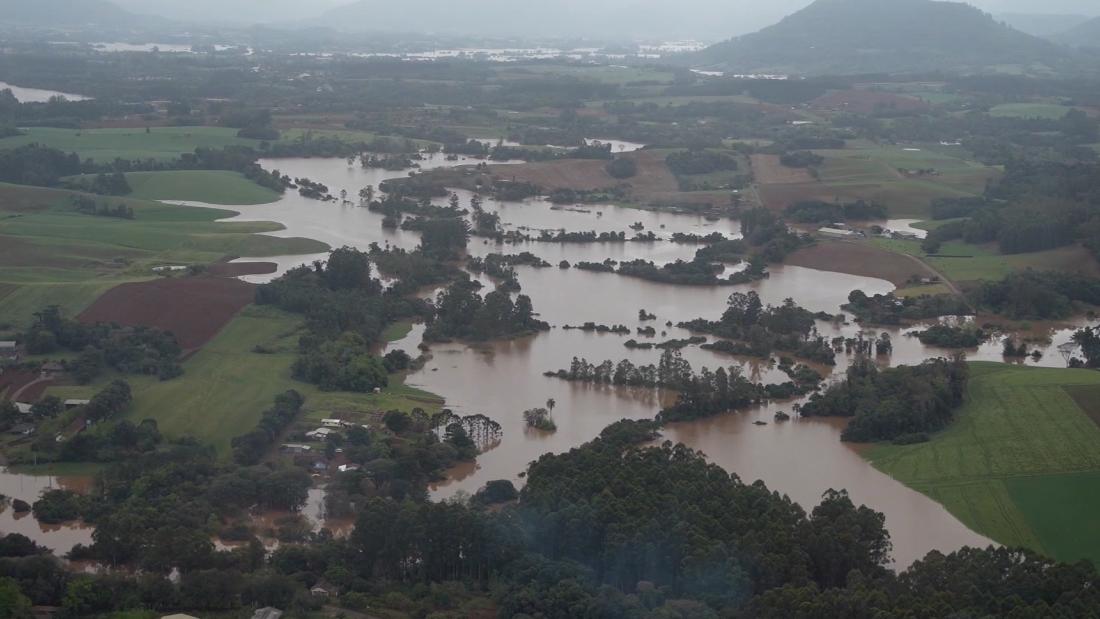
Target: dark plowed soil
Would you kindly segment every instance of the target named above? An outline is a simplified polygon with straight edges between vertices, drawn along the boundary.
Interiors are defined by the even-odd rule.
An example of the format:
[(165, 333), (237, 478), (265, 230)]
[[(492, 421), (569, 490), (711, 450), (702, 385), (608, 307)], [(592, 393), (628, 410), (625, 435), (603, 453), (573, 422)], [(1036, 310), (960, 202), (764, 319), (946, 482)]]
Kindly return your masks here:
[(242, 309), (253, 301), (255, 286), (229, 277), (204, 277), (167, 278), (144, 282), (123, 284), (108, 291), (77, 318), (84, 323), (107, 322), (130, 326), (146, 326), (158, 328), (173, 333), (184, 350), (188, 351), (200, 347), (211, 339)]

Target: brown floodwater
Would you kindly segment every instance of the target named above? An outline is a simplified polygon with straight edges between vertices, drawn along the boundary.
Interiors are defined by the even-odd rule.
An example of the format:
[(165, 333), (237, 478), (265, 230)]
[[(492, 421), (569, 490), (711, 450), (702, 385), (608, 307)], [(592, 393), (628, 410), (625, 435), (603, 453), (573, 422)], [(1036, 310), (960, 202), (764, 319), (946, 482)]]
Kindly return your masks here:
[(32, 505), (44, 491), (54, 489), (67, 489), (81, 492), (87, 489), (90, 479), (85, 477), (66, 477), (38, 476), (14, 473), (0, 467), (0, 494), (7, 498), (0, 503), (0, 534), (19, 533), (52, 550), (59, 555), (66, 553), (77, 544), (90, 544), (93, 527), (79, 522), (51, 525), (38, 522), (31, 512), (16, 514), (12, 505), (13, 499), (20, 499)]
[[(543, 376), (545, 371), (568, 367), (574, 355), (595, 362), (628, 359), (637, 364), (656, 363), (661, 351), (629, 350), (622, 344), (632, 337), (560, 329), (564, 324), (594, 323), (656, 326), (659, 335), (649, 341), (688, 337), (688, 332), (667, 324), (699, 317), (718, 319), (732, 290), (756, 290), (766, 303), (777, 304), (788, 298), (813, 311), (836, 313), (854, 288), (872, 294), (890, 292), (894, 286), (882, 280), (791, 266), (774, 266), (768, 279), (739, 287), (689, 287), (658, 284), (616, 275), (554, 268), (517, 267), (518, 278), (543, 319), (555, 326), (552, 331), (531, 337), (482, 345), (449, 344), (431, 346), (427, 364), (408, 378), (408, 383), (445, 397), (448, 406), (463, 414), (484, 413), (503, 425), (503, 440), (473, 463), (457, 467), (431, 491), (437, 500), (472, 493), (493, 478), (520, 481), (527, 464), (544, 454), (567, 451), (592, 439), (606, 426), (619, 419), (653, 418), (670, 395), (651, 390), (577, 384)], [(848, 489), (854, 500), (885, 513), (894, 544), (894, 559), (903, 567), (933, 549), (950, 551), (965, 545), (986, 545), (990, 541), (965, 527), (939, 504), (872, 468), (851, 445), (840, 442), (841, 421), (797, 420), (773, 424), (775, 410), (791, 411), (792, 401), (665, 428), (664, 437), (691, 446), (748, 483), (758, 479), (811, 510), (827, 489)], [(486, 208), (499, 213), (508, 229), (555, 229), (627, 232), (635, 222), (665, 238), (674, 231), (739, 235), (738, 222), (609, 206), (581, 206), (563, 209), (536, 199), (509, 203), (486, 200)], [(381, 230), (381, 217), (362, 208), (314, 201), (290, 193), (273, 204), (235, 207), (241, 214), (232, 220), (277, 221), (286, 227), (276, 235), (314, 238), (336, 246), (366, 247), (372, 242), (412, 248), (420, 241), (415, 233)], [(645, 258), (659, 263), (690, 258), (697, 247), (670, 243), (578, 244), (527, 243), (504, 247), (473, 238), (470, 253), (531, 251), (549, 262)], [(342, 188), (355, 197), (361, 187), (405, 174), (364, 169), (332, 159), (292, 159), (265, 162), (265, 166), (325, 183), (337, 196)], [(738, 366), (754, 380), (779, 383), (787, 379), (770, 361), (726, 356), (691, 347), (682, 352), (694, 367)], [(884, 331), (891, 335), (895, 352), (881, 364), (912, 364), (951, 352), (923, 346), (903, 328), (867, 329), (872, 337)], [(1042, 358), (1020, 361), (1032, 365), (1065, 366), (1060, 347), (1083, 321), (1052, 327), (1040, 334)], [(553, 435), (526, 429), (521, 411), (545, 405), (550, 398), (557, 402), (552, 414), (559, 429)], [(818, 330), (827, 337), (856, 337), (862, 328), (846, 321), (819, 321)], [(999, 337), (966, 354), (972, 359), (1002, 361)], [(286, 256), (274, 258), (282, 270), (323, 256)], [(394, 346), (414, 350), (423, 331), (420, 327)], [(850, 359), (841, 353), (831, 377), (842, 375)], [(658, 321), (638, 322), (639, 308), (658, 315)], [(456, 165), (437, 156), (422, 168)], [(270, 275), (249, 277), (255, 282), (270, 279)], [(470, 194), (459, 191), (465, 205)]]

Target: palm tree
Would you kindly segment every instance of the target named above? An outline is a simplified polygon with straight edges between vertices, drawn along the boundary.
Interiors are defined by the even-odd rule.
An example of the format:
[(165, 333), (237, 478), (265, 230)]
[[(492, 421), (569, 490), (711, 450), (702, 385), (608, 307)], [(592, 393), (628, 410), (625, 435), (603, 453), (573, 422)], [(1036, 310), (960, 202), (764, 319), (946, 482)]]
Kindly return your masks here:
[(556, 400), (553, 398), (549, 398), (546, 402), (546, 406), (548, 410), (552, 413), (556, 405)]

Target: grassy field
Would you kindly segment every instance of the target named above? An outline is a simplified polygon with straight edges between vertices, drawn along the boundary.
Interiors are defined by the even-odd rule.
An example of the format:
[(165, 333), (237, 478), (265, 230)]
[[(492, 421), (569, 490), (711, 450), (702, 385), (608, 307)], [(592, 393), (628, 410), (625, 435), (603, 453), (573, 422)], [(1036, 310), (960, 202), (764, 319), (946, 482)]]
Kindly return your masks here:
[(125, 174), (133, 191), (130, 198), (149, 200), (181, 200), (223, 205), (250, 204), (261, 204), (276, 201), (279, 197), (278, 193), (252, 182), (239, 173), (227, 171), (188, 170), (182, 171), (136, 172)]
[(995, 247), (987, 245), (974, 245), (958, 241), (944, 242), (937, 256), (929, 256), (922, 251), (920, 241), (885, 239), (871, 239), (873, 244), (886, 249), (919, 257), (951, 281), (964, 284), (982, 281), (999, 280), (1013, 272), (1029, 269), (1044, 270), (1060, 270), (1093, 272), (1097, 267), (1096, 262), (1082, 247), (1072, 246), (1031, 253), (1006, 255), (998, 253)]
[(1084, 559), (1100, 562), (1100, 455), (1100, 428), (1075, 401), (1069, 391), (1087, 389), (1100, 396), (1100, 373), (1094, 371), (1036, 368), (975, 362), (967, 399), (951, 426), (926, 443), (906, 446), (874, 445), (863, 453), (876, 467), (938, 501), (970, 528), (1004, 544), (1025, 546), (1065, 561)]
[(271, 256), (325, 251), (326, 245), (309, 239), (281, 238), (258, 233), (276, 231), (280, 226), (270, 223), (220, 223), (215, 220), (233, 215), (229, 210), (172, 206), (135, 199), (111, 199), (134, 208), (134, 220), (86, 215), (72, 210), (70, 192), (0, 184), (0, 283), (7, 292), (0, 299), (0, 323), (22, 323), (45, 305), (58, 304), (70, 314), (77, 313), (108, 289), (120, 283), (154, 277), (153, 266), (177, 264), (207, 264), (229, 256)]
[[(134, 404), (127, 417), (136, 422), (148, 418), (156, 419), (160, 430), (167, 436), (192, 436), (216, 446), (220, 453), (228, 453), (231, 438), (251, 430), (276, 395), (295, 388), (307, 398), (305, 418), (320, 420), (341, 412), (362, 411), (410, 410), (416, 406), (434, 412), (441, 407), (442, 401), (436, 396), (404, 385), (400, 378), (379, 394), (359, 394), (339, 392), (323, 392), (311, 385), (295, 381), (290, 375), (302, 323), (300, 318), (268, 307), (250, 306), (235, 318), (217, 337), (184, 363), (184, 376), (165, 382), (145, 377), (125, 377), (134, 390)], [(63, 397), (89, 397), (113, 377), (105, 377), (94, 385), (50, 388), (48, 392)], [(274, 352), (267, 354), (252, 352), (258, 344)]]
[(1060, 119), (1073, 108), (1064, 105), (1048, 103), (1007, 103), (997, 105), (991, 108), (989, 113), (993, 116), (1004, 117), (1027, 118)]
[(500, 79), (521, 79), (525, 77), (535, 77), (548, 74), (574, 77), (581, 79), (622, 85), (634, 82), (652, 82), (672, 83), (675, 76), (673, 72), (649, 67), (634, 67), (603, 65), (599, 66), (543, 65), (518, 65), (500, 73)]
[[(825, 158), (824, 164), (819, 167), (817, 180), (797, 183), (762, 185), (761, 191), (767, 203), (777, 206), (801, 200), (850, 201), (860, 199), (882, 203), (888, 208), (891, 218), (927, 218), (931, 200), (944, 197), (969, 197), (983, 193), (987, 181), (999, 174), (999, 170), (968, 160), (963, 152), (936, 144), (923, 144), (907, 147), (877, 144), (853, 139), (845, 149), (825, 149), (814, 151)], [(917, 170), (934, 170), (932, 174), (919, 174)]]
[(151, 159), (162, 160), (178, 158), (181, 154), (194, 152), (197, 147), (221, 148), (232, 145), (244, 145), (258, 148), (261, 141), (236, 137), (237, 129), (214, 127), (154, 127), (147, 133), (145, 129), (99, 129), (85, 130), (50, 128), (28, 128), (23, 130), (24, 135), (0, 139), (0, 150), (12, 148), (25, 144), (37, 143), (69, 152), (75, 152), (83, 159), (90, 158), (100, 162), (109, 162), (117, 158), (128, 159)]

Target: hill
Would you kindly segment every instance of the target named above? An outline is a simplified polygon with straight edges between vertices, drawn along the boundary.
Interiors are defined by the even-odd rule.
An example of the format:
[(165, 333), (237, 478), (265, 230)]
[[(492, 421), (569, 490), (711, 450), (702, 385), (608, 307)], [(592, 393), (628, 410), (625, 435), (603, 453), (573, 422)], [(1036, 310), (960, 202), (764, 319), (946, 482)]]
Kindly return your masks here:
[(929, 0), (818, 0), (806, 8), (761, 31), (709, 47), (694, 57), (697, 64), (742, 73), (845, 74), (939, 70), (966, 71), (1006, 65), (1053, 65), (1064, 61), (1067, 54), (1052, 43), (1026, 34), (998, 22), (991, 16), (967, 4)]
[(0, 22), (46, 26), (63, 26), (93, 24), (110, 25), (121, 25), (135, 22), (139, 17), (106, 0), (0, 0)]
[(1097, 17), (1061, 33), (1051, 36), (1051, 39), (1063, 44), (1078, 47), (1100, 48), (1100, 17)]
[(602, 40), (660, 37), (715, 38), (754, 31), (805, 5), (808, 0), (772, 0), (768, 3), (716, 2), (712, 0), (683, 0), (673, 3), (662, 0), (554, 0), (550, 2), (517, 2), (513, 0), (422, 0), (416, 3), (396, 3), (389, 0), (359, 0), (331, 9), (312, 24), (354, 31), (427, 32), (453, 34), (492, 36), (496, 38), (531, 36), (561, 38), (598, 37)]
[(1050, 37), (1070, 30), (1090, 20), (1091, 16), (1076, 14), (1051, 14), (1010, 13), (1006, 14), (996, 14), (995, 18), (1011, 27), (1031, 35), (1041, 37)]

